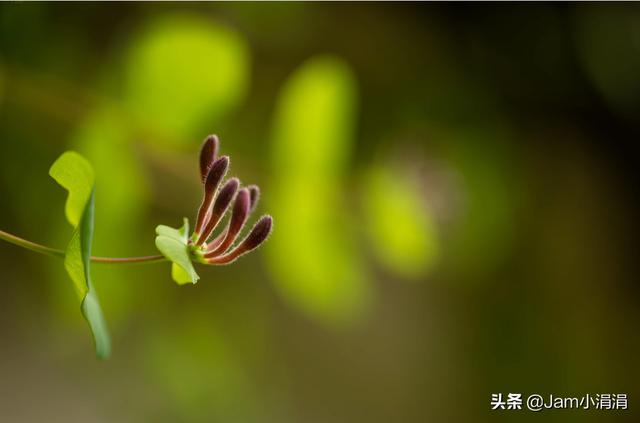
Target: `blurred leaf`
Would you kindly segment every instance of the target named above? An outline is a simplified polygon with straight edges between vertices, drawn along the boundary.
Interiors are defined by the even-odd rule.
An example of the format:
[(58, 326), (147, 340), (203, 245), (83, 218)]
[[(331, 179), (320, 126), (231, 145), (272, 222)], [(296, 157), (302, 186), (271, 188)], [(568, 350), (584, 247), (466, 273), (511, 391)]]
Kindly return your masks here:
[(188, 283), (194, 284), (198, 281), (199, 277), (196, 272), (191, 261), (188, 244), (188, 236), (189, 226), (188, 219), (184, 218), (183, 226), (179, 229), (175, 229), (164, 225), (157, 226), (156, 231), (157, 235), (155, 243), (158, 249), (166, 258), (172, 262), (172, 278), (180, 285)]
[(144, 124), (169, 135), (166, 139), (170, 143), (182, 139), (188, 139), (200, 142), (200, 135), (207, 132), (224, 114), (238, 105), (244, 97), (247, 90), (249, 75), (249, 53), (245, 42), (236, 32), (198, 16), (179, 15), (165, 17), (151, 22), (134, 41), (126, 63), (126, 99), (132, 114)]
[(343, 191), (346, 172), (353, 146), (353, 136), (356, 114), (356, 96), (355, 79), (349, 67), (339, 59), (331, 57), (316, 57), (303, 64), (287, 81), (278, 102), (273, 139), (272, 165), (274, 178), (271, 192), (268, 196), (275, 220), (282, 222), (267, 245), (271, 267), (279, 288), (288, 301), (314, 316), (334, 323), (346, 323), (361, 315), (367, 303), (369, 292), (353, 237), (354, 222), (350, 219), (348, 206)]
[(107, 358), (110, 353), (110, 341), (102, 311), (92, 284), (90, 275), (91, 249), (93, 234), (94, 206), (95, 195), (93, 170), (90, 163), (82, 156), (74, 152), (64, 152), (50, 168), (50, 176), (69, 192), (65, 210), (67, 218), (74, 228), (74, 233), (65, 253), (65, 267), (74, 284), (81, 301), (81, 310), (91, 329), (94, 338), (97, 355), (101, 358)]
[(400, 171), (395, 171), (388, 166), (377, 165), (370, 170), (366, 176), (364, 193), (365, 215), (374, 250), (381, 262), (397, 274), (409, 278), (418, 278), (431, 269), (437, 259), (439, 246), (437, 242), (434, 224), (428, 210), (421, 197), (423, 195), (414, 181)]

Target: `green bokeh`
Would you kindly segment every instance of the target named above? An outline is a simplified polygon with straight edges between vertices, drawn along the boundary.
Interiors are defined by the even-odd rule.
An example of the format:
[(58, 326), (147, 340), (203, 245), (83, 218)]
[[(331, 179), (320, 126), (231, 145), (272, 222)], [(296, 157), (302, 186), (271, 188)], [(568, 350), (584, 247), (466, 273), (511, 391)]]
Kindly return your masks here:
[(348, 65), (334, 57), (323, 56), (310, 59), (294, 72), (286, 82), (278, 101), (272, 138), (271, 164), (273, 179), (267, 205), (274, 217), (276, 227), (268, 245), (269, 263), (280, 291), (290, 303), (313, 316), (338, 324), (346, 323), (360, 316), (367, 304), (370, 295), (365, 273), (353, 238), (355, 221), (349, 212), (349, 194), (343, 189), (353, 148), (357, 101), (355, 79)]
[(440, 248), (434, 220), (425, 202), (424, 194), (419, 185), (419, 181), (413, 179), (402, 170), (392, 167), (389, 162), (373, 166), (364, 177), (363, 201), (369, 234), (375, 252), (381, 263), (400, 276), (415, 280), (423, 279), (435, 265), (438, 258)]
[(162, 133), (161, 139), (176, 147), (184, 139), (192, 146), (200, 142), (203, 130), (216, 126), (225, 114), (237, 107), (246, 95), (249, 81), (249, 53), (246, 43), (236, 32), (213, 21), (194, 15), (169, 15), (157, 19), (145, 25), (132, 43), (125, 66), (125, 99), (131, 113), (141, 124)]

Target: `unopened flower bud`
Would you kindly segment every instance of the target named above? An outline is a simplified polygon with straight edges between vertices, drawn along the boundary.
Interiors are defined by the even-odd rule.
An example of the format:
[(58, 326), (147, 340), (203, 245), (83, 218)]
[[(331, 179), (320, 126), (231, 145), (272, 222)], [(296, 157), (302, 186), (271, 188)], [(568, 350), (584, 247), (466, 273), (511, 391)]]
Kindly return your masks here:
[(213, 257), (224, 253), (235, 240), (242, 229), (249, 215), (250, 209), (250, 193), (248, 188), (243, 188), (237, 194), (229, 224), (225, 233), (219, 235), (223, 238), (216, 238), (216, 239), (211, 246), (211, 250), (205, 254), (205, 257)]
[(217, 135), (209, 135), (205, 140), (201, 148), (200, 153), (200, 167), (201, 179), (203, 183), (206, 181), (207, 176), (215, 161), (218, 153), (219, 147), (219, 141)]
[(232, 262), (241, 256), (255, 249), (263, 243), (268, 237), (272, 230), (273, 220), (271, 216), (265, 215), (257, 222), (244, 240), (235, 248), (230, 252), (222, 256), (214, 257), (207, 259), (207, 263), (214, 264), (227, 264)]
[(232, 201), (239, 187), (239, 180), (236, 178), (231, 178), (221, 187), (213, 205), (209, 219), (204, 228), (196, 244), (201, 245), (207, 240), (217, 225)]
[(229, 156), (222, 156), (213, 163), (205, 179), (203, 200), (199, 209), (194, 230), (195, 230), (195, 233), (200, 233), (207, 220), (207, 216), (209, 215), (211, 206), (215, 197), (215, 194), (218, 187), (225, 175), (229, 165)]
[(251, 185), (247, 187), (249, 191), (250, 195), (250, 207), (249, 209), (251, 213), (256, 207), (260, 197), (260, 190), (258, 186), (256, 185)]

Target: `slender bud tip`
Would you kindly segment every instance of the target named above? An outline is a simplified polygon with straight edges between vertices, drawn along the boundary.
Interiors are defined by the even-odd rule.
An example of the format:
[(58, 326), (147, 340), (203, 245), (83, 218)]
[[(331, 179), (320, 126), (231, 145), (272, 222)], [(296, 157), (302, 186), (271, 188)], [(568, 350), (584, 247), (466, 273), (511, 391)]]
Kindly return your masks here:
[(230, 160), (228, 156), (222, 156), (215, 161), (210, 168), (205, 180), (205, 190), (210, 193), (215, 190), (225, 175), (229, 165)]
[(251, 185), (246, 188), (249, 190), (250, 198), (250, 211), (254, 210), (259, 200), (260, 196), (260, 190), (258, 186), (256, 185)]
[(219, 148), (219, 138), (215, 135), (209, 135), (205, 140), (201, 148), (200, 153), (200, 166), (201, 178), (204, 183), (211, 168), (217, 157), (218, 152)]
[(234, 204), (233, 215), (238, 217), (238, 220), (241, 216), (243, 220), (249, 212), (251, 203), (249, 190), (247, 188), (243, 188), (239, 190)]
[(246, 251), (250, 251), (256, 248), (260, 245), (267, 239), (270, 234), (272, 230), (273, 224), (273, 218), (269, 215), (265, 215), (260, 218), (251, 231), (244, 242)]
[(220, 189), (218, 195), (214, 204), (214, 213), (222, 213), (229, 205), (233, 199), (239, 187), (240, 183), (238, 179), (234, 177), (229, 179)]
[(200, 233), (207, 224), (211, 216), (211, 205), (214, 200), (218, 187), (225, 175), (229, 165), (229, 160), (228, 156), (222, 156), (213, 163), (206, 178), (204, 186), (204, 198), (198, 212), (196, 223), (194, 230), (196, 233)]

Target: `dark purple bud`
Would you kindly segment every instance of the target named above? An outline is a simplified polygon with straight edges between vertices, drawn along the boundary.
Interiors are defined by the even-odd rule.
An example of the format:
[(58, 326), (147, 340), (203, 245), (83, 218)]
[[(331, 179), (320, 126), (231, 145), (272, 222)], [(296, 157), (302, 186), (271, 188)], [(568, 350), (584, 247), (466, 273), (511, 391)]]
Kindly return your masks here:
[(205, 255), (205, 257), (213, 257), (224, 253), (234, 242), (248, 218), (250, 210), (250, 194), (248, 188), (243, 188), (238, 193), (236, 197), (230, 221), (226, 231), (214, 240), (211, 245), (208, 245), (208, 251)]
[(260, 196), (260, 190), (258, 186), (256, 185), (251, 185), (247, 187), (249, 191), (250, 195), (250, 207), (249, 209), (251, 213), (255, 208), (259, 200)]
[(230, 161), (228, 156), (222, 156), (213, 163), (205, 179), (203, 200), (199, 209), (194, 230), (194, 232), (199, 234), (203, 227), (209, 219), (211, 205), (212, 205), (215, 195), (217, 189), (227, 171)]
[(272, 216), (266, 215), (259, 219), (245, 239), (235, 248), (229, 253), (222, 256), (208, 258), (207, 263), (212, 264), (227, 264), (232, 262), (241, 256), (255, 249), (264, 242), (272, 231), (273, 221)]
[(265, 241), (271, 232), (273, 224), (273, 218), (269, 215), (265, 215), (259, 219), (259, 220), (254, 226), (249, 234), (242, 243), (240, 247), (243, 247), (245, 252), (252, 251)]
[(239, 187), (239, 180), (236, 178), (231, 178), (221, 187), (212, 208), (210, 217), (196, 244), (197, 245), (202, 245), (209, 237), (225, 213), (233, 199)]
[(200, 165), (201, 179), (204, 184), (207, 176), (215, 161), (218, 153), (219, 147), (219, 141), (217, 135), (209, 135), (205, 140), (201, 148), (200, 153)]
[[(249, 211), (246, 218), (252, 213), (256, 206), (260, 196), (260, 191), (258, 186), (254, 185), (251, 185), (245, 188), (249, 190), (250, 203), (249, 207)], [(213, 251), (217, 250), (220, 245), (225, 238), (228, 232), (228, 227), (214, 239), (207, 244), (207, 256), (213, 256)], [(216, 256), (225, 252), (223, 251), (216, 251)]]

